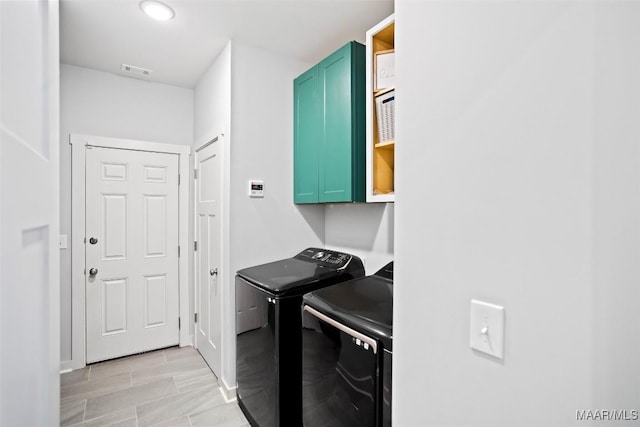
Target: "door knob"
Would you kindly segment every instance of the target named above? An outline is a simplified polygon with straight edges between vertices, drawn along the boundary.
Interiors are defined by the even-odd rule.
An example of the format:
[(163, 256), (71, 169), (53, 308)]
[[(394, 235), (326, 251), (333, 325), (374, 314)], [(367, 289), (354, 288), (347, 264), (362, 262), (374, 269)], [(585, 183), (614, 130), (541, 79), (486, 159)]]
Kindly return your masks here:
[(210, 276), (214, 276), (218, 274), (218, 270), (217, 268), (215, 269), (211, 269), (210, 272)]
[(98, 241), (98, 239), (94, 237), (92, 237), (89, 239), (89, 243), (93, 245), (95, 245)]
[(89, 275), (92, 276), (93, 276), (97, 275), (98, 271), (98, 269), (96, 268), (91, 268), (89, 271)]

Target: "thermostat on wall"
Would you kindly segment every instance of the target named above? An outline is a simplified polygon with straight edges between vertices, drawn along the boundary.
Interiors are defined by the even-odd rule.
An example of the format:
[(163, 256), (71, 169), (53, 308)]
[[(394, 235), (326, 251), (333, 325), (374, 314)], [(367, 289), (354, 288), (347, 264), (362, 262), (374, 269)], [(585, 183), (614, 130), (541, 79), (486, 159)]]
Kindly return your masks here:
[(250, 180), (249, 183), (249, 196), (252, 197), (264, 197), (264, 185), (263, 181), (254, 180)]

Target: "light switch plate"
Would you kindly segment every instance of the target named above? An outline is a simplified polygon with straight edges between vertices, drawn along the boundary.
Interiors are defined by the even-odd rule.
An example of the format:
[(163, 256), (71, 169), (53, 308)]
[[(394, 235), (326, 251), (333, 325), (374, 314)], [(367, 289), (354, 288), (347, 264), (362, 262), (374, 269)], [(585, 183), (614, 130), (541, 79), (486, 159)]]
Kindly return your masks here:
[(471, 300), (470, 343), (470, 347), (474, 350), (488, 354), (499, 359), (503, 359), (504, 355), (504, 344), (505, 314), (504, 307), (488, 303), (475, 300)]
[(68, 247), (68, 242), (67, 235), (65, 234), (61, 234), (60, 237), (59, 244), (59, 248), (62, 249), (67, 249)]

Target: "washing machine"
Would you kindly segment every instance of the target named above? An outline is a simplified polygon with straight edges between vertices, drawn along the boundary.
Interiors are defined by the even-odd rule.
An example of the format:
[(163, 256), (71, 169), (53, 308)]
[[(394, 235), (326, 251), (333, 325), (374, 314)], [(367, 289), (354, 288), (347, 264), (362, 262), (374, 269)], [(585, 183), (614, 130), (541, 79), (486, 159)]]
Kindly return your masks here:
[(308, 248), (293, 257), (239, 270), (236, 276), (236, 370), (238, 404), (252, 426), (269, 427), (279, 426), (293, 427), (302, 426), (302, 343), (301, 312), (302, 298), (305, 293), (352, 279), (365, 276), (364, 267), (360, 258), (346, 253), (318, 248)]
[(392, 330), (393, 306), (393, 261), (371, 276), (356, 279), (309, 293), (303, 297), (303, 423), (305, 427), (391, 427)]

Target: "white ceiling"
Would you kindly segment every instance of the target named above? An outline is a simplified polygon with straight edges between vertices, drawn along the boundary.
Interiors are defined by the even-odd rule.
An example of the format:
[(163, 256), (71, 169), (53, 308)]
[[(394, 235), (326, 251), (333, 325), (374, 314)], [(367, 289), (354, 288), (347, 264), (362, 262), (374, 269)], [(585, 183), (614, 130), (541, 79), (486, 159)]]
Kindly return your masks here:
[(118, 74), (122, 63), (153, 70), (148, 80), (190, 88), (194, 87), (228, 40), (236, 40), (289, 56), (315, 63), (351, 39), (364, 42), (365, 31), (393, 12), (393, 0), (163, 0), (177, 13), (173, 20), (165, 22), (154, 21), (139, 10), (139, 0), (60, 0), (61, 62)]

